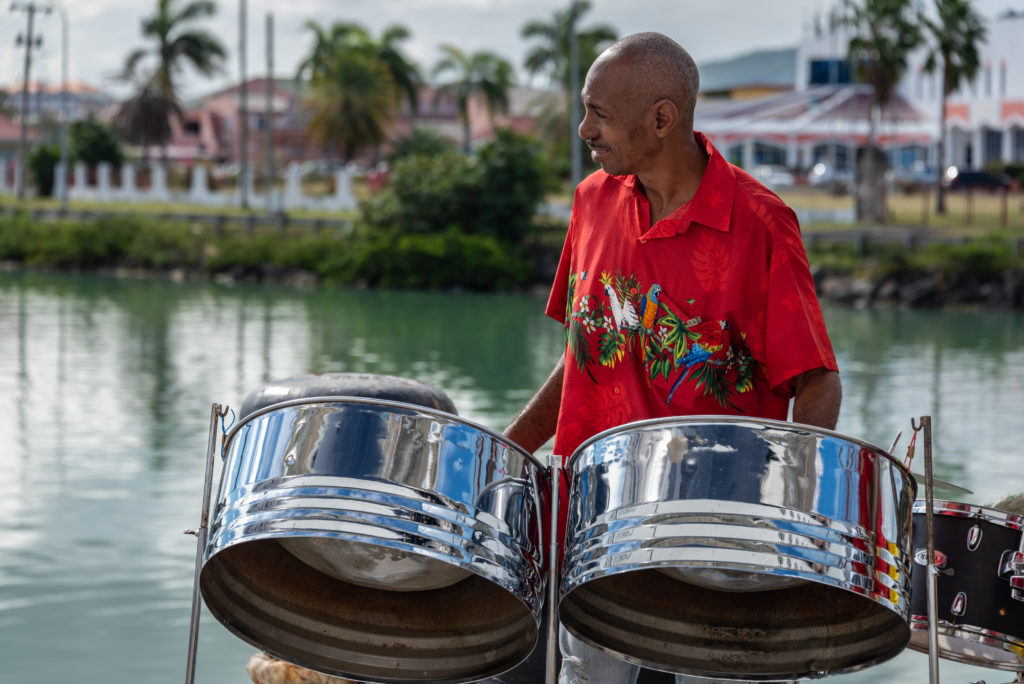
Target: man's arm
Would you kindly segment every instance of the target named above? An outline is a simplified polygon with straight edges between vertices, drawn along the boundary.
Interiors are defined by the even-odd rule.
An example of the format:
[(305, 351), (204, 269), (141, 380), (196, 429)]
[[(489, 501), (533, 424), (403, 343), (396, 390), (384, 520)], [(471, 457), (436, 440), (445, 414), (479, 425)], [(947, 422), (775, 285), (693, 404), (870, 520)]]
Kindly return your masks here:
[(842, 393), (841, 384), (838, 372), (821, 368), (802, 373), (794, 379), (795, 393), (793, 408), (793, 421), (827, 429), (835, 429), (838, 419)]
[(531, 453), (538, 449), (554, 435), (556, 428), (560, 402), (565, 359), (564, 353), (552, 372), (544, 383), (504, 432), (506, 437)]

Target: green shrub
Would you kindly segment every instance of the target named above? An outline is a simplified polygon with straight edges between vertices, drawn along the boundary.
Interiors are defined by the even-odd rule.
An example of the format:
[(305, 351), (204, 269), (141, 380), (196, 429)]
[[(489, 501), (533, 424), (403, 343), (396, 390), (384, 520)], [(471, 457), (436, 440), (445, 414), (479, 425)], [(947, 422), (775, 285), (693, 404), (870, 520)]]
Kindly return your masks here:
[(188, 224), (181, 223), (148, 222), (144, 225), (135, 224), (136, 230), (127, 247), (125, 254), (127, 263), (134, 266), (161, 270), (198, 264), (200, 260), (201, 234), (194, 231)]
[(529, 231), (534, 214), (548, 186), (548, 177), (534, 142), (509, 130), (499, 131), (495, 140), (482, 147), (477, 156), (468, 158), (455, 152), (410, 156), (397, 161), (388, 187), (361, 206), (363, 220), (370, 229), (398, 234), (440, 233), (452, 229), (467, 235), (487, 235), (509, 243), (519, 243)]
[(361, 232), (358, 237), (346, 244), (344, 251), (337, 252), (323, 261), (320, 273), (327, 283), (359, 283), (372, 286), (400, 288), (439, 288), (462, 287), (477, 290), (492, 290), (518, 287), (529, 281), (532, 275), (532, 261), (523, 249), (505, 246), (490, 236), (465, 235), (453, 228), (439, 234), (409, 234), (390, 237), (371, 232)]
[(56, 173), (56, 166), (60, 159), (60, 149), (57, 145), (40, 144), (30, 154), (27, 160), (27, 165), (32, 174), (39, 196), (44, 197), (52, 197), (55, 184)]

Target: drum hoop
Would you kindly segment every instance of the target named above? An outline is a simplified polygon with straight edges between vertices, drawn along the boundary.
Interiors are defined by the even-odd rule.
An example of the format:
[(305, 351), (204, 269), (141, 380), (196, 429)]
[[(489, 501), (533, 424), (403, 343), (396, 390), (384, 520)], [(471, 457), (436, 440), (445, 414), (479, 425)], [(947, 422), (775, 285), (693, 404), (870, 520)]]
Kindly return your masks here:
[(851, 437), (835, 431), (800, 423), (772, 419), (748, 417), (733, 415), (715, 415), (713, 414), (664, 417), (635, 421), (602, 431), (587, 439), (574, 451), (567, 464), (570, 468), (573, 462), (588, 446), (619, 433), (648, 427), (708, 423), (727, 424), (746, 424), (787, 430), (793, 432), (808, 432), (820, 435), (833, 437), (868, 448), (887, 459), (916, 485), (916, 479), (908, 468), (891, 454), (880, 447), (863, 440)]
[[(979, 644), (997, 649), (1015, 655), (1019, 654), (1024, 647), (1024, 641), (1017, 637), (976, 626), (965, 624), (956, 624), (940, 619), (937, 625), (939, 635), (948, 639)], [(993, 669), (1019, 671), (1024, 670), (1020, 661), (1002, 661), (973, 659), (968, 655), (940, 646), (940, 654), (945, 658), (981, 667), (988, 667)], [(911, 615), (909, 623), (911, 632), (920, 632), (928, 630), (929, 625), (927, 616)], [(922, 651), (912, 638), (910, 646), (914, 650)]]
[(277, 410), (312, 404), (358, 404), (393, 409), (400, 409), (415, 413), (426, 414), (450, 422), (455, 422), (478, 430), (485, 433), (525, 457), (541, 470), (547, 472), (547, 467), (538, 458), (504, 436), (480, 424), (450, 413), (417, 404), (372, 398), (338, 395), (332, 396), (306, 397), (289, 400), (269, 405), (246, 415), (244, 419), (235, 424), (224, 436), (223, 448), (226, 452), (236, 434), (245, 426), (257, 418)]
[[(933, 513), (940, 515), (979, 520), (996, 524), (1017, 531), (1024, 531), (1024, 516), (993, 508), (945, 500), (933, 500)], [(922, 500), (916, 500), (913, 505), (912, 514), (922, 514), (927, 512), (926, 502)]]

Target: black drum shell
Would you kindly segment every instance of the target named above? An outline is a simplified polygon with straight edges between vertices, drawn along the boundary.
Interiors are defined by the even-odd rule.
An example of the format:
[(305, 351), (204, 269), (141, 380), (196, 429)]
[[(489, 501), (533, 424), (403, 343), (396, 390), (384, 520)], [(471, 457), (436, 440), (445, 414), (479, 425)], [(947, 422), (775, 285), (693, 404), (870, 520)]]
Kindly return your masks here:
[[(936, 578), (937, 612), (940, 657), (956, 661), (997, 669), (1024, 671), (1024, 602), (1013, 599), (1004, 563), (1007, 553), (1021, 549), (1023, 518), (1002, 511), (954, 502), (937, 500), (933, 502), (934, 547), (937, 557), (946, 559)], [(923, 564), (927, 546), (925, 502), (915, 503), (912, 519), (912, 547), (915, 558), (911, 573), (911, 649), (928, 652), (927, 570)], [(964, 596), (962, 615), (953, 615), (954, 603), (961, 592)], [(973, 528), (980, 532), (980, 539), (973, 550), (968, 543)]]

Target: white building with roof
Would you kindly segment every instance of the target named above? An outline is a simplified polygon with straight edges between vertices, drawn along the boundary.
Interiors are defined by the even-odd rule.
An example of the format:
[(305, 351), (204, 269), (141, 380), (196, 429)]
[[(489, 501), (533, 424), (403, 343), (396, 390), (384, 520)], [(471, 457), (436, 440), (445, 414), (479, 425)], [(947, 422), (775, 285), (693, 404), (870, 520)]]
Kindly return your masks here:
[[(847, 55), (850, 33), (833, 22), (817, 20), (807, 27), (791, 61), (780, 54), (772, 60), (751, 60), (747, 55), (728, 62), (701, 65), (702, 95), (695, 117), (695, 127), (704, 132), (731, 161), (747, 168), (760, 164), (776, 164), (806, 171), (821, 161), (841, 173), (852, 173), (856, 150), (867, 142), (872, 87), (855, 83)], [(987, 39), (980, 49), (982, 66), (975, 81), (947, 100), (947, 151), (943, 166), (953, 165), (963, 168), (981, 168), (991, 161), (1024, 164), (1024, 11), (1007, 11), (987, 23)], [(923, 71), (927, 51), (923, 47), (911, 55), (909, 67), (890, 104), (882, 112), (876, 139), (898, 173), (936, 167), (940, 119), (939, 75)], [(789, 64), (793, 67), (791, 87), (781, 93), (747, 100), (742, 94), (768, 81), (779, 90), (779, 68)]]

